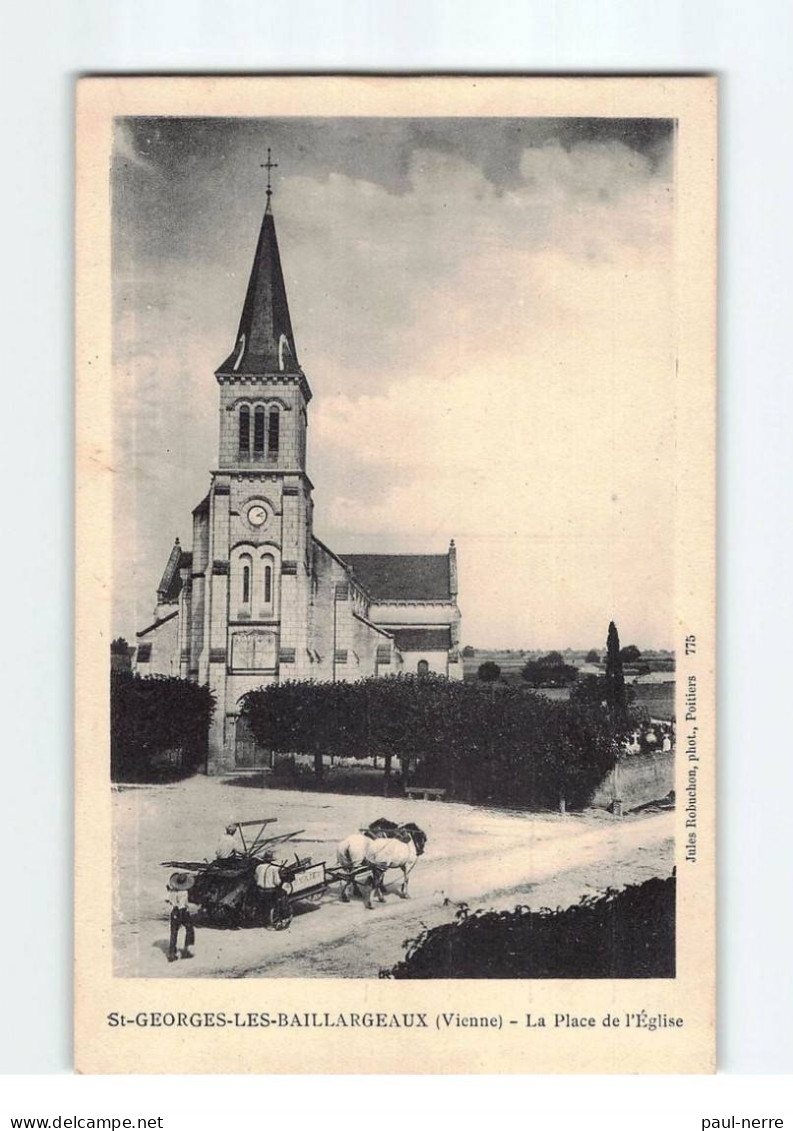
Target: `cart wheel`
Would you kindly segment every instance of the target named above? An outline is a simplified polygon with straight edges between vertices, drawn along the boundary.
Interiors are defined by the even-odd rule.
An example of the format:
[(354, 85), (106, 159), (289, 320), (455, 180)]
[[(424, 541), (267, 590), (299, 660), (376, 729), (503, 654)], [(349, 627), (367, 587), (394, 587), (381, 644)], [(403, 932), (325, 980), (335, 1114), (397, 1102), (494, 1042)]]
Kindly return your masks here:
[(291, 904), (288, 899), (281, 898), (276, 901), (271, 912), (271, 924), (273, 928), (278, 931), (288, 929), (292, 921), (293, 915), (293, 910)]

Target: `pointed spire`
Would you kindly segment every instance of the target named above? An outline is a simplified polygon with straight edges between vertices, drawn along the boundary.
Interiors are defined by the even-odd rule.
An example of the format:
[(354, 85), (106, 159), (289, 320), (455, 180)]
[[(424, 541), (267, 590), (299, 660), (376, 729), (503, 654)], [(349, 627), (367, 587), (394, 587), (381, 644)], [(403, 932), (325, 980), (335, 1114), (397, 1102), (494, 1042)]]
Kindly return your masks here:
[(268, 149), (268, 162), (263, 167), (268, 169), (267, 202), (234, 348), (217, 372), (225, 374), (252, 375), (280, 373), (300, 374), (294, 340), (271, 205), (270, 170), (275, 167)]

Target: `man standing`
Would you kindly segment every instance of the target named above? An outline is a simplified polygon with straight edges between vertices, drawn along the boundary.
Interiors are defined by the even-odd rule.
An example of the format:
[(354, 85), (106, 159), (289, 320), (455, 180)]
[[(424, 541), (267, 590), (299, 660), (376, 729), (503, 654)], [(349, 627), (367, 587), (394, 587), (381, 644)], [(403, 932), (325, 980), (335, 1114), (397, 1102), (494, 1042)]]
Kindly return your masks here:
[(195, 944), (195, 933), (188, 905), (189, 900), (188, 893), (194, 882), (194, 877), (190, 873), (172, 873), (167, 886), (166, 902), (171, 906), (170, 919), (170, 933), (169, 948), (167, 957), (169, 962), (177, 961), (178, 937), (180, 926), (185, 928), (185, 939), (181, 957), (187, 959), (194, 957), (189, 948)]
[(282, 893), (281, 889), (283, 883), (280, 866), (274, 862), (274, 853), (268, 849), (262, 855), (262, 861), (255, 870), (255, 881), (260, 893), (260, 897), (265, 914), (265, 921), (269, 927), (273, 922), (273, 914), (277, 901)]

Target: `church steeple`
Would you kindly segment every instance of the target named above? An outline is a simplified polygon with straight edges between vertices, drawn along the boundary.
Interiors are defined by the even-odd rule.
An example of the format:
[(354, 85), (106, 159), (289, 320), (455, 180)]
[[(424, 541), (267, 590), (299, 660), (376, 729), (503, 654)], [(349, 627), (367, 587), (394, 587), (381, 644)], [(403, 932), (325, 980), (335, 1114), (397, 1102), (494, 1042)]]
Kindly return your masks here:
[(282, 373), (297, 374), (301, 372), (296, 352), (271, 205), (270, 169), (274, 167), (268, 149), (268, 176), (267, 201), (234, 348), (229, 356), (218, 369), (216, 373), (243, 376), (256, 376)]

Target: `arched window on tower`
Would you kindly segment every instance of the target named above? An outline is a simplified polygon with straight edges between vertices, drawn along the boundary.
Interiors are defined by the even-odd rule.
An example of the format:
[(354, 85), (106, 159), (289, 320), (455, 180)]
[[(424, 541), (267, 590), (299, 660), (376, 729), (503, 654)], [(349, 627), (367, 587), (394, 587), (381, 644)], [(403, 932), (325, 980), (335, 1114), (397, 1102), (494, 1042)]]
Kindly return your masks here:
[(246, 460), (250, 458), (250, 410), (247, 405), (243, 405), (240, 409), (239, 416), (239, 454), (240, 458)]
[(267, 439), (268, 451), (268, 458), (274, 461), (278, 459), (279, 452), (280, 432), (280, 416), (278, 408), (271, 408), (269, 413), (268, 422), (268, 435)]
[(244, 552), (239, 555), (236, 565), (232, 565), (233, 576), (232, 601), (232, 609), (236, 608), (236, 615), (243, 619), (249, 619), (251, 615), (252, 605), (254, 576), (253, 569), (253, 558), (250, 553)]
[(277, 603), (277, 593), (276, 560), (273, 554), (267, 549), (259, 554), (258, 570), (255, 582), (256, 595), (255, 599), (257, 610), (260, 616), (266, 619), (274, 616)]
[(429, 662), (423, 659), (418, 661), (417, 668), (417, 674), (420, 676), (425, 676), (429, 674)]
[(253, 453), (255, 459), (260, 459), (264, 457), (265, 437), (265, 410), (263, 406), (256, 406), (254, 413), (254, 422)]

